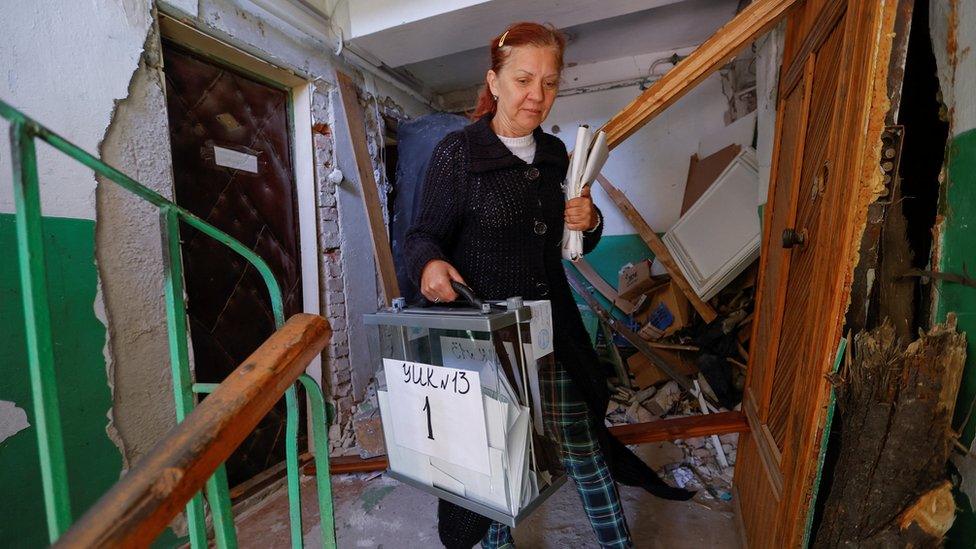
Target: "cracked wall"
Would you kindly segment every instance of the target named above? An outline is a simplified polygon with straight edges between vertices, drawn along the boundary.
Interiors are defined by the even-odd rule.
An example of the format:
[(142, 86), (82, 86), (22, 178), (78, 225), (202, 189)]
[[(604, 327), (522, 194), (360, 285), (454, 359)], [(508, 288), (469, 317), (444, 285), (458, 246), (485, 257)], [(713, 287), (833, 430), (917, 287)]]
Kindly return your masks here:
[[(976, 50), (976, 3), (966, 0), (932, 0), (930, 7), (930, 27), (946, 117), (950, 125), (950, 139), (947, 147), (932, 263), (934, 270), (972, 277), (976, 236), (973, 227), (976, 222)], [(958, 319), (958, 331), (967, 333), (967, 359), (956, 407), (955, 428), (963, 430), (961, 442), (972, 451), (967, 455), (959, 455), (953, 460), (961, 475), (960, 513), (949, 535), (948, 547), (971, 547), (976, 534), (976, 462), (972, 452), (976, 451), (976, 421), (967, 418), (976, 398), (976, 288), (943, 281), (934, 284), (933, 302), (936, 321), (941, 321), (950, 312), (955, 312)]]
[[(75, 517), (116, 480), (123, 468), (145, 454), (174, 423), (163, 295), (163, 272), (157, 211), (108, 182), (96, 180), (92, 172), (42, 145), (38, 147), (55, 347)], [(83, 6), (50, 0), (20, 4), (5, 10), (0, 25), (1, 98), (166, 197), (172, 196), (172, 172), (159, 38), (151, 0), (96, 0)], [(23, 408), (29, 424), (0, 440), (0, 484), (20, 496), (0, 501), (0, 546), (9, 541), (39, 545), (46, 541), (26, 361), (16, 261), (0, 265), (0, 326), (8, 336), (0, 347), (0, 363), (14, 365), (0, 380), (0, 400), (14, 403), (13, 411), (3, 408), (4, 419)], [(347, 239), (347, 227), (365, 224), (365, 219), (336, 206), (333, 137), (316, 131), (314, 149), (321, 274), (319, 282), (321, 309), (333, 325), (334, 337), (325, 355), (324, 381), (344, 423), (355, 409), (348, 325), (358, 319), (345, 307), (350, 292), (344, 281), (354, 278), (376, 278), (350, 267), (347, 257), (371, 255), (368, 242)], [(158, 5), (214, 37), (259, 56), (314, 83), (313, 124), (331, 124), (335, 69), (358, 73), (331, 54), (327, 47), (244, 0), (176, 0)], [(9, 147), (5, 130), (0, 137), (0, 248), (13, 255), (15, 244)], [(409, 114), (423, 114), (426, 108), (380, 82), (367, 81), (368, 95), (403, 104)], [(376, 145), (382, 126), (375, 121), (370, 129), (374, 164), (381, 187), (383, 172)], [(358, 297), (377, 304), (377, 294)], [(337, 439), (347, 436), (340, 427)]]
[[(45, 145), (37, 145), (43, 220), (42, 226), (55, 362), (72, 511), (77, 517), (116, 481), (123, 466), (112, 417), (110, 352), (107, 347), (105, 304), (99, 289), (95, 244), (96, 179), (90, 170)], [(0, 68), (0, 97), (85, 150), (97, 154), (118, 102), (128, 95), (130, 78), (136, 68), (152, 21), (149, 0), (94, 0), (84, 5), (49, 0), (5, 6), (0, 23)], [(0, 346), (0, 363), (6, 366), (0, 380), (0, 400), (9, 400), (25, 410), (31, 425), (0, 442), (0, 487), (16, 497), (0, 500), (0, 545), (40, 546), (47, 541), (37, 450), (33, 403), (30, 392), (17, 260), (0, 263), (0, 327), (5, 335)], [(0, 137), (0, 248), (15, 259), (12, 186), (7, 125), (4, 121)]]

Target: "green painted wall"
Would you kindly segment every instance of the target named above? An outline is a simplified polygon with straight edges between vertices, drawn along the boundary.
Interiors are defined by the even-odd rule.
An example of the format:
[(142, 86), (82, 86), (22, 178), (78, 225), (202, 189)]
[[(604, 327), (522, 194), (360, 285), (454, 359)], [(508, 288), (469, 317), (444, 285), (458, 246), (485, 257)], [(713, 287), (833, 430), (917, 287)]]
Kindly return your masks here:
[[(939, 271), (962, 274), (966, 270), (970, 276), (976, 276), (976, 128), (958, 135), (953, 138), (949, 150), (948, 180), (942, 210), (945, 219), (942, 231), (941, 252)], [(944, 320), (946, 313), (951, 311), (956, 313), (958, 320), (958, 330), (968, 334), (968, 351), (967, 364), (956, 412), (957, 425), (964, 419), (970, 403), (976, 398), (976, 289), (953, 283), (942, 282), (939, 287), (937, 313), (939, 322)], [(971, 440), (976, 432), (976, 422), (971, 421), (964, 434), (965, 440)]]
[[(962, 274), (966, 269), (971, 277), (976, 275), (976, 129), (971, 129), (952, 138), (949, 148), (948, 179), (940, 207), (944, 220), (941, 236), (939, 270), (943, 272)], [(963, 422), (972, 402), (976, 397), (976, 289), (952, 283), (939, 283), (937, 297), (937, 321), (943, 321), (948, 312), (955, 312), (958, 319), (958, 331), (967, 333), (967, 360), (956, 408), (955, 426)], [(947, 546), (952, 548), (973, 547), (976, 543), (976, 516), (971, 508), (975, 502), (970, 502), (961, 493), (957, 499), (961, 508), (949, 536)], [(976, 433), (976, 421), (971, 420), (963, 435), (963, 441), (968, 447)]]
[[(113, 402), (107, 381), (103, 352), (106, 336), (104, 327), (94, 314), (97, 280), (94, 252), (94, 220), (45, 218), (43, 224), (45, 250), (54, 337), (54, 348), (73, 514), (75, 519), (118, 479), (122, 465), (120, 452), (106, 434), (107, 416)], [(38, 547), (47, 545), (35, 430), (31, 427), (0, 443), (0, 547)], [(0, 262), (0, 369), (0, 400), (9, 400), (27, 411), (28, 421), (34, 425), (30, 395), (13, 214), (0, 214), (0, 248), (4, 257)]]

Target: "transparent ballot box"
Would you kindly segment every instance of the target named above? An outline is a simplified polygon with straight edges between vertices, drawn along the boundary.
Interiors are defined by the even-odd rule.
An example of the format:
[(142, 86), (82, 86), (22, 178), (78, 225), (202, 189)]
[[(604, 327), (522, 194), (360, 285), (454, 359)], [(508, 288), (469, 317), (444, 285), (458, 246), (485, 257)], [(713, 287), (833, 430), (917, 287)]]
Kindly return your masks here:
[(525, 302), (515, 298), (499, 303), (484, 303), (481, 309), (446, 307), (420, 308), (399, 307), (364, 316), (372, 359), (377, 366), (378, 396), (391, 477), (509, 526), (517, 525), (566, 480), (555, 443), (543, 434), (538, 368), (554, 361), (550, 305), (548, 301)]

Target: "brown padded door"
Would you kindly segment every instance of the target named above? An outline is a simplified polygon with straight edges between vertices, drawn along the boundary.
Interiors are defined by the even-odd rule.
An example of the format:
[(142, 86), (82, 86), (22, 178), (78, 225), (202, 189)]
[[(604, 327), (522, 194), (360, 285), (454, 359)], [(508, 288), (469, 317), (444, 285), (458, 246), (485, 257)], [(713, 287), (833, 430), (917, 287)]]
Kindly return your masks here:
[[(285, 318), (302, 310), (302, 302), (297, 209), (288, 127), (288, 94), (166, 43), (164, 49), (167, 101), (177, 203), (247, 245), (268, 263), (282, 290)], [(269, 294), (259, 273), (246, 260), (196, 229), (182, 225), (181, 236), (196, 382), (220, 382), (275, 331)], [(285, 407), (282, 399), (227, 462), (228, 479), (232, 486), (251, 478), (285, 458)], [(257, 173), (221, 166), (215, 162), (215, 146), (257, 157)]]

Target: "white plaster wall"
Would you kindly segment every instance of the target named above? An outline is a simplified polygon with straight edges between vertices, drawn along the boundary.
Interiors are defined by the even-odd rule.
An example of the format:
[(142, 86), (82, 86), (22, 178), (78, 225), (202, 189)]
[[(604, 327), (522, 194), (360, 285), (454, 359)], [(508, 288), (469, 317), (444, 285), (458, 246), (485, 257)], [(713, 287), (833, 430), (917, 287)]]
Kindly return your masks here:
[[(59, 0), (42, 0), (23, 2), (4, 0), (0, 12), (0, 98), (22, 111), (89, 152), (96, 153), (110, 121), (116, 101), (126, 97), (130, 78), (136, 67), (151, 20), (149, 0), (89, 0), (85, 2), (66, 2)], [(91, 171), (62, 155), (53, 153), (47, 146), (39, 145), (38, 151), (44, 215), (95, 219), (95, 179)], [(11, 212), (13, 208), (9, 151), (8, 124), (3, 120), (0, 129), (0, 212)]]
[[(612, 151), (603, 173), (614, 185), (623, 191), (652, 229), (659, 232), (668, 230), (679, 217), (691, 154), (697, 152), (700, 138), (724, 128), (723, 116), (727, 106), (718, 75), (714, 74)], [(635, 86), (558, 98), (542, 128), (551, 133), (554, 124), (562, 130), (557, 134), (572, 151), (577, 125), (585, 123), (596, 129), (637, 96), (641, 91)], [(636, 232), (598, 185), (593, 186), (594, 201), (604, 214), (604, 235), (632, 234)]]
[(943, 100), (950, 112), (950, 131), (953, 136), (976, 127), (976, 45), (976, 2), (969, 0), (933, 0), (930, 6), (930, 28), (937, 65), (942, 88)]

